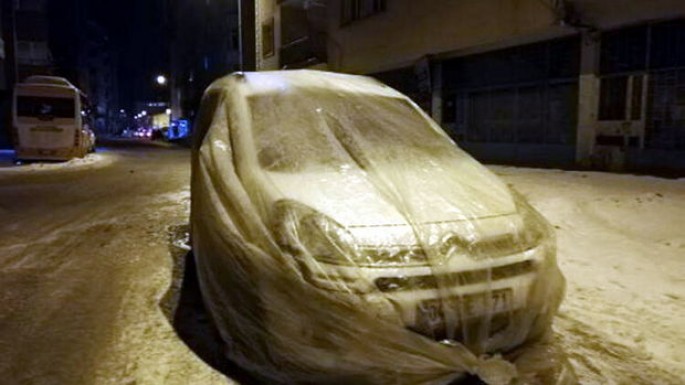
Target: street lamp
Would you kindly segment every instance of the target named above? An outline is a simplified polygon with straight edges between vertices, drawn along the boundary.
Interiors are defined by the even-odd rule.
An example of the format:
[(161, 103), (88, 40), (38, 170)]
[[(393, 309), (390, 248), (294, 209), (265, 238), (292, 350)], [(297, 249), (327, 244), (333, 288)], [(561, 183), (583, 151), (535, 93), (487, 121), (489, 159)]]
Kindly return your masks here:
[(156, 77), (156, 81), (158, 85), (163, 86), (167, 84), (167, 78), (163, 75), (159, 75)]

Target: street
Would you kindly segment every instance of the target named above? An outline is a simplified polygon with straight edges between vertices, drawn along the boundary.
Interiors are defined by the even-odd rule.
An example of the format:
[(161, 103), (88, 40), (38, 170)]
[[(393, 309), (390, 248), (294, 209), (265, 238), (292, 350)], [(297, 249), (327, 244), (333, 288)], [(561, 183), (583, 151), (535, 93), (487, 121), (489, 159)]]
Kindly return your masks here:
[(203, 363), (177, 338), (165, 312), (169, 313), (169, 291), (172, 285), (174, 263), (169, 242), (169, 228), (187, 221), (189, 205), (189, 152), (185, 150), (136, 146), (130, 149), (119, 148), (98, 153), (99, 162), (62, 169), (32, 170), (25, 172), (7, 172), (0, 176), (0, 212), (4, 218), (0, 232), (0, 304), (0, 384), (226, 384), (226, 380)]
[[(102, 149), (85, 161), (64, 165), (0, 167), (0, 307), (0, 384), (127, 384), (221, 384), (234, 383), (197, 357), (177, 335), (172, 323), (180, 289), (185, 251), (174, 244), (188, 220), (190, 200), (190, 151), (169, 146), (121, 144)], [(496, 166), (491, 169), (522, 192), (557, 228), (560, 265), (568, 281), (567, 295), (555, 324), (555, 335), (574, 366), (582, 384), (684, 384), (685, 373), (685, 180), (601, 173), (527, 169)]]

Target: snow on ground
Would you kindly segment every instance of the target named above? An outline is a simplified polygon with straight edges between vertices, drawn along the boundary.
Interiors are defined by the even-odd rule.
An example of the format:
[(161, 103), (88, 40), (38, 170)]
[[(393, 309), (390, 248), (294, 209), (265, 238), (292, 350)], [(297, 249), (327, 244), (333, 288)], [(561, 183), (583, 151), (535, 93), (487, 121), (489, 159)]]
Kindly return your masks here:
[(568, 282), (567, 296), (555, 325), (564, 347), (575, 367), (583, 384), (685, 384), (685, 180), (671, 180), (652, 177), (597, 173), (493, 167), (494, 171), (529, 198), (532, 204), (544, 214), (557, 229), (559, 262)]
[[(14, 163), (14, 150), (0, 150), (0, 175), (10, 173), (19, 174), (29, 172), (35, 173), (38, 172), (48, 172), (63, 171), (67, 170), (72, 171), (87, 169), (95, 169), (107, 166), (113, 162), (115, 157), (114, 154), (108, 152), (102, 153), (94, 153), (86, 155), (84, 158), (75, 158), (68, 161), (58, 162), (54, 161), (30, 162), (19, 164)], [(99, 151), (106, 151), (104, 148)]]
[[(141, 146), (117, 148), (100, 155), (112, 161), (97, 167), (62, 167), (43, 172), (0, 172), (0, 316), (0, 384), (72, 385), (223, 384), (233, 383), (204, 363), (177, 337), (169, 321), (171, 297), (177, 296), (178, 282), (173, 272), (180, 254), (171, 243), (169, 229), (186, 224), (189, 204), (189, 153), (185, 150)], [(685, 181), (636, 176), (495, 167), (492, 168), (518, 189), (557, 227), (560, 264), (568, 280), (567, 296), (555, 325), (557, 336), (584, 384), (684, 384), (685, 372)]]
[(140, 148), (133, 150), (117, 149), (113, 163), (103, 168), (59, 169), (49, 172), (0, 174), (0, 287), (0, 384), (93, 384), (225, 384), (231, 383), (199, 359), (179, 340), (163, 311), (172, 283), (175, 262), (169, 244), (168, 227), (187, 221), (189, 201), (189, 153), (184, 150)]

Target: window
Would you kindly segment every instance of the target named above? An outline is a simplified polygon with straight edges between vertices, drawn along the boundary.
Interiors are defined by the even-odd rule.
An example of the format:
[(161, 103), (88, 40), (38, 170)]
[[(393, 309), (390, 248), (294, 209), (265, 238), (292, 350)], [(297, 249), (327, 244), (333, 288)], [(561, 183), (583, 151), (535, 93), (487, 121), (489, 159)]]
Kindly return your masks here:
[(626, 111), (627, 96), (628, 76), (621, 76), (615, 77), (604, 78), (601, 80), (600, 91), (599, 120), (624, 120)]
[(446, 124), (451, 124), (456, 122), (457, 114), (456, 95), (447, 95), (443, 98), (442, 117), (442, 122)]
[(447, 60), (443, 64), (443, 75), (446, 94), (456, 94), (455, 109), (451, 105), (448, 115), (443, 109), (443, 123), (454, 125), (451, 131), (455, 139), (466, 142), (535, 143), (568, 145), (574, 143), (576, 135), (580, 46), (580, 40), (578, 36), (558, 39)]
[(646, 146), (650, 148), (685, 150), (685, 68), (656, 72), (650, 75), (649, 96), (647, 119), (647, 129)]
[(642, 112), (643, 84), (643, 76), (633, 76), (632, 81), (631, 109), (631, 120), (641, 120), (642, 116)]
[(42, 12), (46, 11), (47, 7), (46, 0), (17, 0), (15, 4), (15, 9), (22, 11), (29, 11)]
[(17, 116), (26, 117), (33, 117), (42, 120), (51, 120), (55, 118), (74, 118), (76, 113), (74, 99), (70, 98), (56, 98), (46, 97), (20, 96), (17, 99)]
[(653, 25), (651, 30), (650, 51), (650, 69), (668, 69), (685, 66), (685, 19), (671, 21)]
[(273, 56), (275, 52), (274, 20), (273, 18), (272, 18), (262, 25), (262, 57), (267, 58)]
[(341, 24), (345, 25), (370, 16), (381, 13), (386, 11), (386, 0), (342, 0), (341, 5)]
[(622, 73), (634, 71), (641, 71), (647, 69), (648, 35), (648, 30), (646, 26), (641, 26), (603, 33), (602, 37), (600, 61), (600, 70), (603, 75)]
[(46, 65), (51, 63), (51, 53), (47, 41), (17, 41), (17, 51), (16, 53), (18, 64), (35, 65)]
[(622, 76), (606, 77), (601, 80), (599, 115), (598, 120), (629, 120), (642, 120), (643, 75), (637, 75), (628, 75)]

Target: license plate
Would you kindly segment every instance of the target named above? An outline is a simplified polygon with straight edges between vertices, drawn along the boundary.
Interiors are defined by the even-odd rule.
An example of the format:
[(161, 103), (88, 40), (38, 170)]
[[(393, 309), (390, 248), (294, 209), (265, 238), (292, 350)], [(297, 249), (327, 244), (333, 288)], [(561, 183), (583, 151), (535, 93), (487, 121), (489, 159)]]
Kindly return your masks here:
[(488, 294), (481, 294), (469, 295), (461, 297), (453, 297), (445, 300), (437, 299), (425, 300), (417, 305), (416, 314), (416, 320), (413, 328), (422, 333), (434, 336), (442, 335), (446, 334), (446, 313), (448, 313), (455, 322), (455, 326), (465, 322), (486, 316), (488, 314), (494, 315), (508, 312), (512, 310), (512, 289), (501, 289), (490, 292), (488, 299)]

